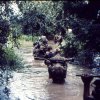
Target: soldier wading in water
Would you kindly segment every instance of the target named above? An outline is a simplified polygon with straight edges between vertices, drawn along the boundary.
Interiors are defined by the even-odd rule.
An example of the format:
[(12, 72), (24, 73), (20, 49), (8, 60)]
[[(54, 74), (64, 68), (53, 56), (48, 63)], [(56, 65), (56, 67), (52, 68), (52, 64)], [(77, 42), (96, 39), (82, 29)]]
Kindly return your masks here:
[(73, 60), (69, 58), (69, 59), (66, 58), (61, 56), (60, 52), (61, 51), (57, 50), (54, 52), (51, 51), (47, 53), (46, 57), (47, 59), (46, 58), (45, 63), (48, 67), (49, 78), (52, 78), (54, 83), (61, 83), (65, 81), (64, 79), (66, 78), (67, 68), (67, 61)]
[[(84, 87), (83, 96), (83, 100), (100, 100), (100, 76), (96, 76), (85, 74), (81, 75), (78, 76), (81, 76), (82, 82), (83, 80)], [(91, 82), (93, 79), (93, 77), (99, 77), (99, 78), (95, 80), (92, 84), (94, 86), (94, 90), (92, 92), (90, 96), (90, 86)]]

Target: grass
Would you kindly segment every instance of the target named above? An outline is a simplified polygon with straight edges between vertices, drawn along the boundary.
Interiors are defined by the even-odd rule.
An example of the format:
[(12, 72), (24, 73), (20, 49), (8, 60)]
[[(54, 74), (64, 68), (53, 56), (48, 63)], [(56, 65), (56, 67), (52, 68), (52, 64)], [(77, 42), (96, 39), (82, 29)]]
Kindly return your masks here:
[(21, 56), (17, 54), (13, 48), (8, 48), (10, 47), (4, 49), (5, 53), (5, 57), (7, 61), (7, 65), (10, 70), (14, 70), (22, 68), (23, 66), (22, 60), (24, 60), (20, 57)]
[(20, 47), (28, 47), (26, 48), (31, 47), (32, 47), (34, 42), (38, 40), (39, 37), (37, 36), (31, 37), (33, 36), (22, 35), (19, 40), (20, 44)]
[(30, 41), (34, 42), (34, 41), (38, 40), (39, 36), (35, 36), (33, 37), (30, 35), (22, 35), (20, 38), (20, 40)]

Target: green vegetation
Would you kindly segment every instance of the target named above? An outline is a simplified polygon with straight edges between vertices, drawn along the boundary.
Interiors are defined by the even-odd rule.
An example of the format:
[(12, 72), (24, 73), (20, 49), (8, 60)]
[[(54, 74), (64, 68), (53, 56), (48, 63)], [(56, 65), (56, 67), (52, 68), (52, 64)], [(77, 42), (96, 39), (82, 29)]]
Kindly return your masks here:
[[(18, 45), (23, 41), (31, 41), (33, 42), (38, 39), (38, 36), (45, 35), (48, 39), (52, 39), (55, 34), (59, 34), (60, 32), (62, 36), (63, 36), (66, 43), (64, 47), (62, 47), (62, 51), (66, 57), (78, 57), (80, 62), (84, 62), (87, 58), (90, 59), (90, 60), (87, 61), (91, 63), (91, 59), (92, 58), (93, 60), (93, 54), (97, 53), (95, 52), (100, 52), (100, 34), (99, 36), (100, 30), (100, 1), (98, 0), (73, 0), (59, 1), (55, 1), (51, 0), (53, 1), (7, 1), (1, 1), (0, 4), (0, 53), (2, 53), (3, 47), (8, 41), (8, 37), (11, 36), (10, 39), (9, 43), (12, 43), (12, 46), (17, 46), (15, 47), (19, 48)], [(71, 30), (72, 28), (72, 33), (68, 32), (69, 27)], [(15, 12), (13, 7), (12, 9), (12, 4), (15, 8), (16, 5), (16, 10)], [(86, 55), (90, 54), (90, 58)], [(86, 59), (83, 61), (79, 59), (84, 59), (82, 58)], [(2, 54), (0, 58), (2, 58)]]
[(30, 35), (26, 36), (28, 35), (22, 35), (19, 39), (19, 40), (28, 41), (32, 41), (33, 42), (38, 40), (39, 36), (34, 36), (34, 37)]
[(30, 36), (22, 35), (20, 39), (22, 40), (29, 41), (33, 41), (32, 38), (32, 36)]
[(18, 68), (23, 68), (23, 64), (22, 60), (23, 60), (19, 54), (18, 56), (17, 52), (16, 54), (13, 48), (6, 48), (4, 49), (5, 55), (4, 53), (5, 56), (8, 68), (8, 69), (13, 70), (20, 69)]

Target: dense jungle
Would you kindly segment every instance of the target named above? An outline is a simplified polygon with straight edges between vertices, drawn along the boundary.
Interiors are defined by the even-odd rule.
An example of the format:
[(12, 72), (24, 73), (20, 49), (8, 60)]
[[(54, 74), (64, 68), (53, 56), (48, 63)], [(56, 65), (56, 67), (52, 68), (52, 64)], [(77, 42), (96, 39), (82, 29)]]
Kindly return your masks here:
[[(100, 97), (95, 98), (95, 96), (91, 99), (87, 99), (84, 97), (85, 85), (81, 75), (85, 74), (89, 74), (96, 78), (93, 80), (99, 79), (99, 83), (100, 81), (100, 24), (100, 0), (64, 0), (66, 1), (58, 0), (59, 1), (53, 0), (33, 0), (25, 1), (21, 0), (17, 1), (17, 0), (11, 1), (13, 0), (3, 1), (1, 0), (0, 3), (0, 100), (76, 100), (74, 99), (81, 100), (100, 100)], [(36, 43), (40, 41), (41, 37), (45, 37), (47, 41), (46, 48), (49, 48), (45, 54), (47, 58), (48, 50), (50, 53), (55, 51), (56, 52), (51, 54), (55, 55), (60, 52), (60, 57), (63, 57), (66, 62), (67, 66), (66, 70), (65, 81), (63, 84), (59, 84), (52, 81), (54, 77), (57, 77), (57, 74), (54, 74), (51, 79), (50, 76), (49, 67), (52, 65), (49, 65), (52, 58), (48, 58), (42, 60), (34, 58), (34, 49), (37, 45)], [(55, 42), (55, 36), (61, 37), (62, 41)], [(93, 91), (93, 86), (90, 86), (90, 91)], [(100, 88), (98, 93), (100, 96)], [(50, 50), (52, 46), (52, 52)], [(42, 44), (40, 42), (40, 47)], [(44, 43), (42, 47), (43, 50)], [(60, 74), (59, 78), (62, 75)], [(39, 56), (40, 58), (41, 52)]]

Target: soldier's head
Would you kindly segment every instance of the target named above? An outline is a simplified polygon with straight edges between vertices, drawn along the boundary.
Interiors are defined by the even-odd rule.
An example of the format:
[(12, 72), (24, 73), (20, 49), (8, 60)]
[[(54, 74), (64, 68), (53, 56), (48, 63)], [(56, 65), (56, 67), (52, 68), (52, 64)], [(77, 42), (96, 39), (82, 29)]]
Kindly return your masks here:
[(50, 45), (48, 48), (48, 51), (51, 51), (52, 49), (52, 47)]
[(44, 62), (47, 66), (51, 64), (50, 60), (45, 60)]
[(56, 53), (60, 53), (60, 50), (58, 49), (56, 49)]

